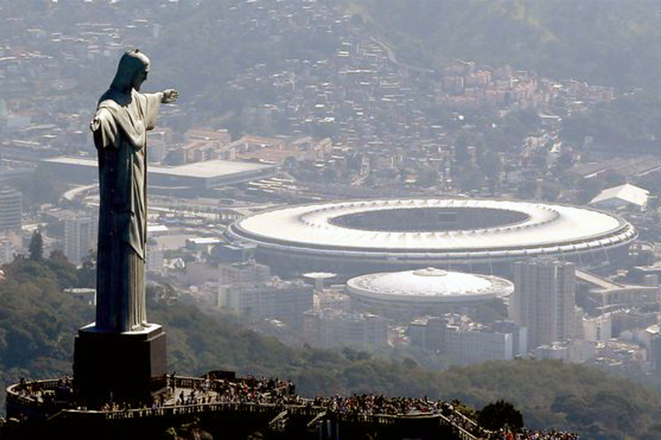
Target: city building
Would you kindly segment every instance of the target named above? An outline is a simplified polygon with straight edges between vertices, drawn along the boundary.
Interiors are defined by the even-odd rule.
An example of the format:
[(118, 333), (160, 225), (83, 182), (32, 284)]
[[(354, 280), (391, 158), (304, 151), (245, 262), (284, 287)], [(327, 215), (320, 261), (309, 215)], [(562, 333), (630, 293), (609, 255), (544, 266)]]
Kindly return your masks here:
[(219, 264), (219, 280), (218, 307), (229, 312), (236, 314), (250, 321), (256, 321), (264, 319), (278, 319), (299, 332), (302, 328), (302, 321), (304, 312), (313, 308), (313, 287), (301, 280), (283, 281), (276, 277), (271, 277), (269, 267), (250, 261), (245, 263)]
[(611, 330), (612, 337), (619, 337), (625, 332), (635, 332), (636, 330), (658, 324), (659, 320), (657, 311), (653, 309), (651, 310), (643, 308), (642, 309), (634, 308), (626, 308), (609, 313), (612, 317)]
[(600, 313), (636, 308), (655, 307), (659, 302), (659, 285), (657, 276), (654, 274), (646, 274), (640, 280), (645, 284), (625, 284), (620, 282), (616, 282), (606, 278), (584, 270), (576, 269), (576, 280), (588, 286), (588, 292), (593, 301), (596, 306), (596, 310)]
[(12, 188), (6, 187), (2, 187), (0, 190), (0, 231), (20, 231), (22, 224), (22, 194), (18, 191)]
[(223, 129), (216, 131), (200, 129), (191, 129), (186, 132), (185, 136), (187, 143), (181, 147), (180, 151), (183, 163), (190, 163), (214, 159), (234, 159), (224, 154), (224, 146), (231, 142), (231, 137), (228, 131)]
[(516, 262), (514, 266), (514, 277), (515, 291), (511, 298), (510, 307), (511, 318), (519, 325), (527, 328), (527, 335), (528, 347), (532, 349), (540, 345), (550, 344), (554, 342), (567, 340), (572, 337), (575, 318), (575, 267), (573, 263), (546, 258), (539, 258)]
[(598, 208), (613, 210), (630, 209), (638, 211), (643, 211), (646, 209), (650, 192), (649, 191), (627, 183), (614, 187), (605, 189), (599, 192), (588, 204)]
[(265, 319), (276, 319), (288, 325), (296, 331), (301, 331), (303, 323), (303, 313), (313, 308), (313, 287), (300, 280), (290, 281), (285, 281), (274, 278), (269, 281), (257, 284), (224, 285), (220, 287), (219, 298), (219, 308), (236, 314), (249, 321), (257, 321)]
[(13, 246), (9, 238), (3, 235), (0, 235), (0, 265), (8, 264), (13, 261), (14, 255), (17, 249)]
[[(269, 165), (255, 163), (218, 160), (209, 160), (176, 166), (151, 165), (148, 169), (148, 176), (150, 183), (150, 188), (153, 193), (176, 194), (198, 193), (221, 186), (257, 180), (274, 176), (277, 172), (277, 167)], [(97, 179), (98, 169), (97, 160), (79, 157), (55, 157), (43, 161), (42, 165), (48, 169), (66, 177), (69, 182), (85, 184), (93, 183)]]
[(64, 230), (64, 252), (70, 262), (77, 265), (82, 263), (85, 258), (89, 255), (90, 250), (96, 246), (97, 239), (98, 221), (95, 216), (88, 212), (77, 211), (63, 212)]
[(525, 258), (540, 256), (555, 256), (587, 266), (617, 263), (628, 258), (628, 248), (638, 235), (634, 227), (624, 219), (598, 211), (573, 206), (496, 200), (450, 199), (382, 199), (306, 205), (270, 210), (252, 215), (233, 223), (225, 233), (230, 241), (247, 242), (257, 245), (257, 258), (279, 273), (301, 273), (319, 271), (330, 271), (346, 277), (359, 274), (426, 267), (457, 268), (470, 272), (511, 274), (513, 262)]
[(346, 312), (352, 312), (351, 299), (345, 292), (344, 286), (334, 286), (330, 288), (325, 288), (320, 290), (315, 288), (314, 310), (319, 311), (325, 309), (331, 309)]
[(226, 286), (230, 287), (249, 284), (257, 284), (264, 283), (270, 280), (271, 275), (269, 266), (256, 263), (253, 259), (251, 261), (219, 265), (219, 284), (221, 287)]
[(388, 319), (369, 313), (351, 313), (334, 309), (322, 309), (320, 310), (310, 310), (304, 313), (303, 320), (303, 337), (305, 342), (313, 346), (327, 348), (341, 346), (351, 346), (361, 348), (376, 348), (386, 346), (388, 342)]
[(409, 324), (408, 335), (412, 345), (436, 351), (447, 357), (452, 364), (467, 365), (496, 360), (512, 360), (515, 356), (524, 355), (527, 351), (525, 330), (510, 321), (498, 322), (491, 325), (480, 324), (471, 320), (465, 315), (447, 314), (441, 317), (425, 317), (416, 319)]
[(520, 356), (524, 357), (527, 356), (528, 352), (527, 329), (518, 325), (514, 322), (510, 320), (500, 320), (490, 324), (489, 327), (495, 332), (505, 334), (512, 334), (513, 352), (514, 356)]
[(23, 165), (18, 166), (13, 166), (9, 167), (0, 165), (0, 184), (10, 184), (17, 179), (22, 178), (30, 177), (35, 172), (36, 166), (32, 165)]
[(147, 137), (147, 141), (148, 147), (147, 152), (147, 156), (149, 163), (161, 163), (166, 156), (168, 151), (168, 147), (172, 144), (172, 129), (161, 127), (148, 132)]
[(157, 242), (147, 242), (146, 263), (146, 271), (153, 273), (162, 273), (165, 267), (164, 252), (162, 248), (158, 246)]
[(655, 361), (651, 357), (655, 353), (650, 353), (648, 349), (640, 346), (639, 343), (612, 339), (608, 341), (600, 342), (595, 343), (595, 357), (589, 360), (590, 365), (601, 367), (606, 367), (610, 370), (630, 371), (633, 369), (641, 371), (648, 371), (654, 368)]
[(649, 359), (650, 360), (652, 369), (658, 374), (661, 370), (661, 334), (657, 331), (651, 338), (650, 342)]
[(583, 363), (596, 357), (597, 347), (596, 342), (583, 340), (572, 340), (570, 341), (559, 341), (547, 344), (541, 345), (535, 348), (534, 352), (536, 358), (541, 360), (545, 359), (560, 360), (577, 363)]
[(436, 351), (441, 352), (445, 349), (445, 332), (447, 321), (444, 317), (422, 317), (416, 319), (409, 323), (407, 331), (410, 341), (413, 346), (417, 346)]
[(234, 244), (227, 244), (215, 246), (211, 251), (211, 256), (220, 263), (226, 264), (246, 262), (252, 259), (255, 253), (256, 246), (242, 243), (238, 243)]
[(610, 313), (606, 313), (595, 317), (582, 317), (583, 335), (583, 339), (596, 342), (602, 342), (610, 340), (612, 336), (612, 324), (613, 320)]
[(67, 288), (63, 290), (64, 294), (92, 306), (96, 307), (96, 288)]

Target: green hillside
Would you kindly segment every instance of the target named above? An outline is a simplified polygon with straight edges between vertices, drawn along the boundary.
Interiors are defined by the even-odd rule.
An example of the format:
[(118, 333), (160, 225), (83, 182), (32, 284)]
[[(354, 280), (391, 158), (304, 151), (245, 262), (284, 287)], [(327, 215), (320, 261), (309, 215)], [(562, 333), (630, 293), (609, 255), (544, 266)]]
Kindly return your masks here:
[[(283, 377), (292, 380), (302, 395), (326, 394), (377, 393), (460, 400), (476, 408), (499, 399), (508, 400), (523, 411), (526, 426), (537, 428), (552, 427), (572, 430), (581, 433), (584, 438), (655, 438), (661, 431), (657, 416), (661, 410), (661, 395), (626, 380), (611, 378), (601, 371), (580, 366), (544, 361), (495, 362), (466, 368), (452, 368), (443, 372), (427, 371), (409, 359), (393, 361), (373, 358), (369, 354), (347, 349), (338, 352), (308, 348), (302, 349), (286, 347), (274, 339), (261, 336), (222, 319), (204, 314), (191, 305), (177, 301), (172, 290), (151, 290), (150, 321), (164, 323), (167, 332), (170, 369), (178, 374), (200, 374), (212, 369), (232, 369), (240, 373)], [(78, 271), (58, 255), (42, 262), (21, 258), (4, 268), (7, 279), (0, 283), (0, 370), (5, 383), (17, 381), (19, 377), (48, 378), (70, 373), (73, 339), (77, 328), (92, 319), (93, 307), (62, 294), (60, 288), (80, 284), (89, 274)]]
[(574, 78), (604, 85), (627, 86), (657, 86), (661, 77), (661, 6), (658, 2), (639, 0), (622, 1), (614, 0), (476, 0), (452, 1), (426, 0), (346, 0), (346, 11), (361, 14), (397, 51), (398, 55), (413, 64), (425, 64), (429, 66), (441, 66), (453, 57), (480, 63), (509, 64), (516, 68), (537, 71), (546, 76), (563, 79)]

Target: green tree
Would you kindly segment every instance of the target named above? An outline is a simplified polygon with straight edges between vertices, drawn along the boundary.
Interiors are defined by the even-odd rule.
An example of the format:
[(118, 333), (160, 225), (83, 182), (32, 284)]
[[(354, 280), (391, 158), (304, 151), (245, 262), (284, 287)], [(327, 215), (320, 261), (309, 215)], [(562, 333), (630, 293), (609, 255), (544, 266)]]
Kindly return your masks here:
[(497, 400), (496, 402), (486, 405), (483, 409), (478, 412), (478, 423), (485, 428), (492, 430), (498, 430), (504, 428), (508, 428), (515, 431), (519, 431), (524, 426), (522, 413), (518, 410), (510, 403), (503, 400)]
[(555, 165), (558, 172), (563, 172), (569, 169), (573, 164), (573, 154), (570, 150), (563, 149), (562, 153), (559, 156)]
[(460, 164), (464, 164), (469, 161), (468, 147), (468, 143), (465, 132), (462, 131), (457, 137), (455, 144), (455, 160)]
[(41, 261), (43, 258), (43, 239), (41, 234), (39, 230), (35, 230), (32, 236), (29, 246), (29, 256), (30, 260), (35, 261)]
[(429, 166), (424, 166), (417, 170), (417, 176), (416, 185), (423, 187), (429, 187), (433, 186), (438, 183), (439, 179), (439, 174), (437, 170)]
[(84, 259), (81, 266), (78, 270), (78, 287), (86, 287), (91, 288), (95, 287), (96, 283), (96, 249), (92, 249)]
[(483, 172), (487, 179), (494, 182), (498, 181), (500, 175), (502, 171), (502, 162), (500, 157), (497, 152), (488, 150), (482, 153), (479, 158), (479, 163), (481, 171)]

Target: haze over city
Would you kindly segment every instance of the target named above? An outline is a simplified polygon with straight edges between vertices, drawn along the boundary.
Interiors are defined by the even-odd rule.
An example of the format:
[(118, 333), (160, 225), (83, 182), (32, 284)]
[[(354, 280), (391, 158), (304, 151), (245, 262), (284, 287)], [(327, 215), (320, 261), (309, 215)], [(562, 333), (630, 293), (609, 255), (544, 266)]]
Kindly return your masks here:
[[(431, 438), (429, 432), (449, 438), (661, 438), (661, 326), (660, 322), (661, 230), (659, 222), (661, 178), (661, 38), (659, 5), (646, 1), (418, 0), (0, 0), (0, 371), (6, 403), (0, 438), (10, 438), (33, 421), (59, 416), (52, 426), (97, 426), (89, 414), (101, 414), (109, 427), (126, 430), (128, 418), (151, 418), (154, 438), (220, 438), (222, 422), (239, 424), (231, 438), (285, 438), (304, 431), (311, 438)], [(102, 356), (133, 360), (126, 372)], [(140, 364), (150, 372), (135, 382), (127, 379)], [(141, 336), (149, 345), (144, 354), (128, 341)], [(118, 345), (108, 345), (97, 332), (118, 337)], [(191, 420), (185, 412), (214, 417)]]

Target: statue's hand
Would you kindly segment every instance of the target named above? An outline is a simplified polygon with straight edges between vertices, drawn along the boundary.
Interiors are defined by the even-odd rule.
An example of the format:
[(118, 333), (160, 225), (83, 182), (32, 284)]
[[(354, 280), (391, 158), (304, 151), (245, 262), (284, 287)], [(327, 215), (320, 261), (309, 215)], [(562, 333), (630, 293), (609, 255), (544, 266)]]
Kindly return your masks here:
[(100, 118), (97, 116), (95, 116), (92, 121), (91, 120), (90, 127), (91, 131), (95, 132), (96, 131), (100, 128), (101, 122)]
[(162, 100), (160, 101), (163, 103), (175, 103), (179, 96), (179, 92), (175, 89), (167, 89), (162, 92), (163, 96)]

